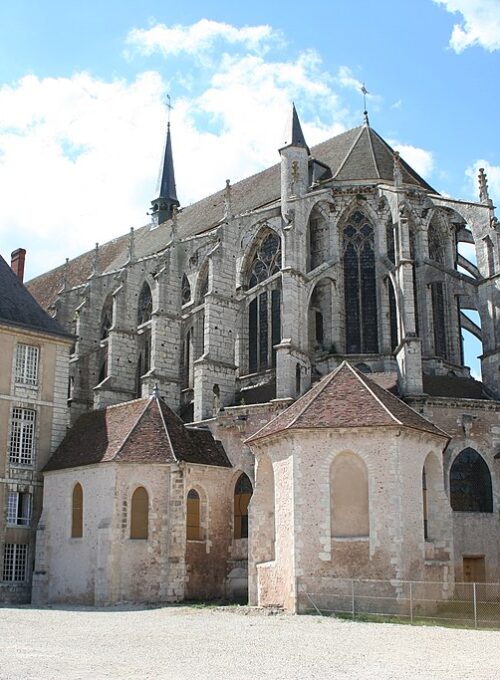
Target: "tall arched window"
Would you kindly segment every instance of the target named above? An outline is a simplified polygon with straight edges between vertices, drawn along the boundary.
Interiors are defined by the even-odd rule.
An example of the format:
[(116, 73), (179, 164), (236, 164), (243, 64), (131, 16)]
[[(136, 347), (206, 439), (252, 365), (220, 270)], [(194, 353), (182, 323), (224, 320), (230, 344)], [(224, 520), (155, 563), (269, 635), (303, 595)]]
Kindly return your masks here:
[(366, 217), (361, 211), (356, 211), (350, 217), (343, 231), (344, 265), (345, 328), (346, 332), (346, 354), (378, 353), (378, 338), (374, 238), (374, 229)]
[[(269, 289), (260, 292), (248, 305), (248, 340), (249, 344), (248, 355), (249, 359), (248, 366), (250, 373), (266, 370), (271, 366), (275, 366), (276, 352), (274, 348), (281, 341), (281, 292), (279, 288), (279, 282), (273, 282)], [(281, 242), (279, 236), (273, 232), (267, 235), (256, 250), (248, 274), (248, 288), (252, 288), (259, 283), (265, 281), (279, 271), (281, 267)]]
[(83, 535), (83, 490), (81, 484), (77, 483), (73, 488), (72, 499), (72, 512), (71, 535), (72, 538), (81, 538)]
[(236, 482), (234, 494), (234, 539), (248, 538), (248, 507), (253, 491), (251, 481), (245, 473), (242, 473)]
[(137, 487), (132, 496), (131, 502), (130, 525), (130, 539), (148, 539), (148, 522), (149, 508), (148, 493), (144, 487)]
[(201, 540), (201, 522), (200, 501), (200, 497), (197, 491), (192, 489), (188, 492), (187, 501), (187, 524), (186, 528), (187, 532), (187, 540)]
[(248, 279), (248, 288), (252, 288), (259, 283), (264, 281), (276, 273), (281, 270), (281, 242), (279, 236), (274, 233), (270, 233), (264, 239), (256, 251), (249, 270)]
[(331, 523), (332, 537), (367, 537), (369, 533), (369, 507), (368, 484), (368, 473), (364, 462), (356, 455), (349, 453), (341, 453), (335, 459), (332, 465), (330, 478), (331, 498)]
[(137, 324), (138, 326), (150, 320), (152, 316), (152, 297), (151, 290), (147, 282), (144, 282), (140, 292), (138, 301)]
[(490, 472), (488, 466), (480, 454), (469, 446), (457, 455), (450, 469), (450, 501), (452, 510), (462, 512), (493, 512), (492, 484)]
[(191, 289), (188, 278), (184, 273), (182, 277), (181, 290), (181, 299), (182, 305), (187, 304), (191, 299)]
[(103, 306), (101, 314), (101, 324), (100, 339), (102, 340), (108, 337), (109, 333), (109, 329), (112, 327), (113, 321), (113, 300), (112, 296), (108, 296)]

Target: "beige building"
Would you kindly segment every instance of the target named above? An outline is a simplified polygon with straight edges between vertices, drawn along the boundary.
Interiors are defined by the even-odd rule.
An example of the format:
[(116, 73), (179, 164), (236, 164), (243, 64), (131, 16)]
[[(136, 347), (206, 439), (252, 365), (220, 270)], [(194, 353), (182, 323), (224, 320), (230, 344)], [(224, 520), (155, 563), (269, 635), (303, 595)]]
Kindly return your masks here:
[[(171, 136), (169, 128), (159, 195), (151, 203), (151, 222), (64, 264), (29, 283), (34, 297), (77, 339), (70, 361), (70, 418), (77, 428), (81, 417), (151, 397), (155, 385), (164, 402), (193, 432), (208, 430), (222, 446), (235, 474), (217, 466), (197, 467), (200, 502), (206, 492), (205, 549), (188, 539), (195, 501), (188, 475), (179, 482), (180, 493), (169, 507), (171, 461), (155, 475), (162, 483), (149, 489), (151, 460), (138, 467), (142, 480), (116, 460), (76, 465), (67, 441), (56, 454), (60, 469), (48, 466), (40, 545), (41, 599), (183, 599), (198, 578), (197, 597), (210, 597), (217, 591), (189, 567), (188, 554), (196, 549), (220, 566), (218, 592), (241, 594), (247, 586), (251, 602), (297, 607), (297, 584), (344, 576), (436, 579), (450, 587), (460, 580), (500, 581), (500, 230), (484, 171), (480, 171), (478, 201), (465, 201), (441, 195), (402, 159), (368, 122), (309, 149), (294, 107), (291, 126), (277, 164), (186, 207), (179, 206), (174, 178)], [(105, 588), (97, 587), (89, 552), (98, 550), (100, 531), (111, 543), (110, 558), (126, 565), (138, 551), (156, 556), (163, 566), (143, 570), (144, 591), (123, 576), (121, 587), (104, 575)], [(141, 545), (127, 534), (132, 521), (129, 498), (134, 483), (147, 491), (148, 536)], [(475, 379), (465, 361), (463, 339), (470, 333), (481, 342), (481, 380)], [(83, 537), (73, 544), (68, 521), (79, 502), (79, 484), (83, 495)], [(73, 581), (68, 561), (73, 553), (84, 552), (89, 568), (77, 578), (92, 584), (85, 588)], [(303, 428), (284, 426), (303, 406), (309, 415)], [(121, 534), (116, 533), (117, 509), (108, 504), (111, 493), (122, 506)], [(174, 531), (178, 571), (164, 565), (171, 560), (170, 534)], [(222, 479), (218, 496), (212, 496), (214, 470)], [(91, 436), (83, 437), (89, 454), (95, 455)], [(227, 520), (221, 522), (220, 503), (226, 504)], [(97, 558), (101, 574), (112, 573)], [(342, 413), (342, 423), (330, 416)]]
[(41, 308), (22, 283), (25, 251), (21, 249), (12, 254), (12, 269), (0, 256), (0, 602), (29, 602), (31, 595), (31, 583), (34, 560), (35, 534), (42, 503), (42, 469), (66, 432), (67, 412), (68, 359), (73, 338)]

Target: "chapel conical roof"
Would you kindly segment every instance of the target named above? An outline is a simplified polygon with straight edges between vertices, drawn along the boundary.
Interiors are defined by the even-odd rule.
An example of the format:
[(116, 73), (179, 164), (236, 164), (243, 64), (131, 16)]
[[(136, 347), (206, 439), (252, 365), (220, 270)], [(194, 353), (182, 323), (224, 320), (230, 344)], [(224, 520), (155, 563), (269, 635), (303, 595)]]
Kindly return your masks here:
[(90, 412), (80, 416), (56, 450), (43, 470), (49, 471), (109, 462), (124, 463), (170, 463), (181, 461), (197, 464), (232, 467), (221, 443), (214, 439), (210, 431), (197, 428), (188, 428), (160, 397), (155, 394), (147, 398), (137, 399)]
[(289, 407), (246, 440), (248, 444), (271, 435), (291, 430), (318, 429), (370, 428), (374, 427), (393, 428), (405, 427), (422, 431), (444, 438), (450, 437), (397, 397), (345, 361), (339, 367), (325, 377)]

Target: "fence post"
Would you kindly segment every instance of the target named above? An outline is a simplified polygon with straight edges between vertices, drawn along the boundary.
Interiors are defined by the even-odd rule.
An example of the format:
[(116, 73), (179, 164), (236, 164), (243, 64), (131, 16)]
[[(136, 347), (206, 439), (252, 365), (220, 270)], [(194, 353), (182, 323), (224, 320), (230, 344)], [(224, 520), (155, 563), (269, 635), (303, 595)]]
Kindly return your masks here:
[(410, 622), (413, 623), (413, 590), (412, 585), (413, 587), (413, 583), (411, 580), (409, 583), (409, 592), (410, 612)]
[(477, 615), (477, 597), (476, 588), (476, 584), (474, 581), (473, 586), (473, 601), (474, 619), (474, 623), (476, 630), (478, 626)]
[(354, 579), (351, 579), (351, 591), (352, 611), (352, 617), (354, 620), (355, 616), (355, 596), (354, 583)]

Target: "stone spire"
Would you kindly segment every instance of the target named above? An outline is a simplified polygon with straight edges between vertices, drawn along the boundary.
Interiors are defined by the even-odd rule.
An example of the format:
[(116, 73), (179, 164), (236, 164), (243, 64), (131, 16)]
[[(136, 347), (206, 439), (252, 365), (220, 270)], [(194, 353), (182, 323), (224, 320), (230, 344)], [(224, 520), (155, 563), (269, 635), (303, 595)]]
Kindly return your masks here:
[(163, 160), (160, 173), (158, 185), (158, 197), (151, 202), (152, 209), (151, 213), (153, 223), (157, 225), (164, 222), (172, 217), (172, 211), (174, 206), (179, 206), (179, 202), (177, 198), (174, 170), (170, 125), (170, 121), (168, 121), (167, 128), (167, 134)]

